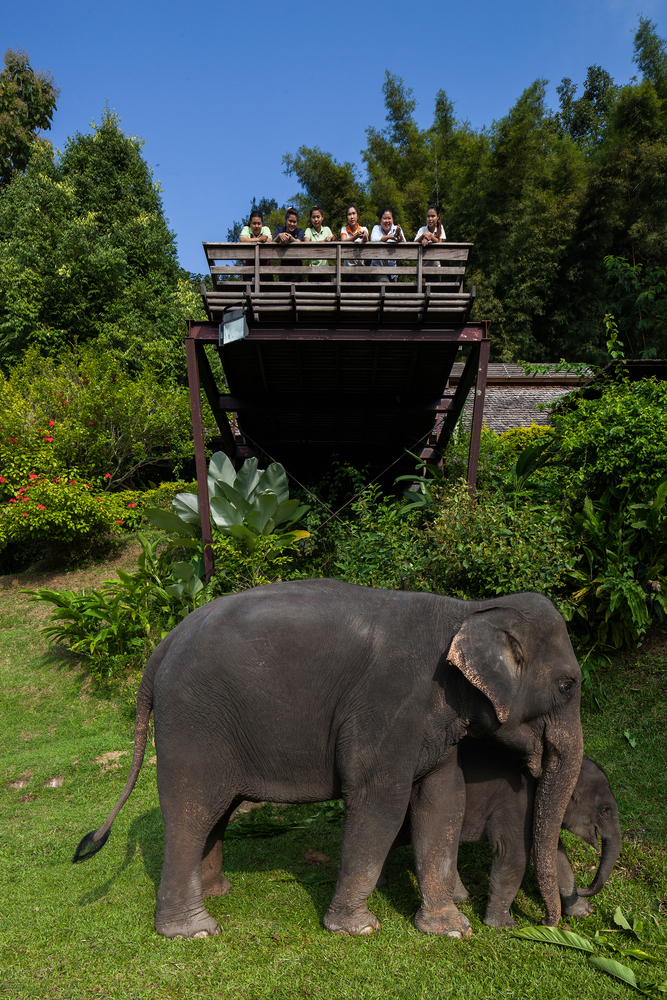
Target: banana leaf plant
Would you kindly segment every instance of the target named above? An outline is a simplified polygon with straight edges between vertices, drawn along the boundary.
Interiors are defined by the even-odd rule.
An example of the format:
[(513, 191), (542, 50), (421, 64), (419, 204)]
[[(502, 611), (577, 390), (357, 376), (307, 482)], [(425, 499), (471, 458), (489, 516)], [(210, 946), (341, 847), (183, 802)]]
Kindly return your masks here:
[[(252, 552), (261, 536), (273, 536), (276, 549), (290, 547), (299, 539), (308, 537), (309, 532), (291, 528), (310, 508), (289, 497), (287, 476), (282, 465), (274, 463), (259, 471), (257, 458), (247, 459), (237, 473), (228, 455), (217, 451), (210, 459), (207, 480), (212, 521), (218, 530), (241, 541), (245, 548)], [(150, 521), (158, 527), (186, 536), (182, 543), (188, 548), (198, 544), (194, 538), (194, 526), (201, 524), (198, 495), (184, 492), (176, 495), (172, 503), (175, 513), (154, 508), (146, 512)]]

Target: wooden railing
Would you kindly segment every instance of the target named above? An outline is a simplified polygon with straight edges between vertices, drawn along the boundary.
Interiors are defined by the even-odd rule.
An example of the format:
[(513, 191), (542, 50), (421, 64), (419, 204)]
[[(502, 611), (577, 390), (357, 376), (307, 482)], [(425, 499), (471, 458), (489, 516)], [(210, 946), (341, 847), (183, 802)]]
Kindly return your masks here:
[[(383, 275), (400, 279), (400, 284), (411, 283), (421, 292), (430, 281), (444, 284), (448, 290), (462, 292), (467, 261), (472, 244), (439, 243), (424, 247), (419, 243), (397, 244), (334, 242), (330, 243), (301, 243), (284, 246), (275, 243), (257, 244), (203, 243), (215, 289), (227, 284), (228, 280), (242, 280), (251, 284), (258, 293), (262, 285), (274, 280), (288, 285), (305, 283), (311, 275), (319, 279), (325, 274), (338, 290), (352, 279), (373, 282)], [(371, 265), (371, 261), (387, 261), (396, 260), (398, 266)], [(328, 266), (309, 267), (309, 260), (327, 260)], [(291, 281), (280, 281), (289, 272)], [(294, 271), (287, 270), (293, 261)]]

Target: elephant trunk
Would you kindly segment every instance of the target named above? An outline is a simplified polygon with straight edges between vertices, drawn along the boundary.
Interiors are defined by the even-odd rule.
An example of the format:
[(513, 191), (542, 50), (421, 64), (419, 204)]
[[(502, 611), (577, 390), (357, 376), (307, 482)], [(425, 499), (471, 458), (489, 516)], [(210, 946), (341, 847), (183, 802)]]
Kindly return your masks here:
[(557, 875), (557, 854), (560, 828), (566, 809), (580, 773), (583, 751), (583, 738), (579, 716), (578, 700), (576, 706), (572, 706), (573, 714), (576, 708), (576, 718), (568, 725), (567, 720), (561, 717), (556, 724), (546, 724), (544, 735), (543, 769), (539, 780), (536, 795), (534, 813), (533, 847), (534, 863), (538, 885), (545, 904), (546, 914), (541, 923), (551, 926), (557, 926), (561, 916), (561, 906)]
[(577, 888), (577, 895), (584, 897), (591, 897), (597, 894), (605, 885), (618, 859), (621, 848), (621, 836), (620, 823), (611, 836), (602, 836), (602, 850), (600, 862), (594, 878), (590, 885), (586, 888)]

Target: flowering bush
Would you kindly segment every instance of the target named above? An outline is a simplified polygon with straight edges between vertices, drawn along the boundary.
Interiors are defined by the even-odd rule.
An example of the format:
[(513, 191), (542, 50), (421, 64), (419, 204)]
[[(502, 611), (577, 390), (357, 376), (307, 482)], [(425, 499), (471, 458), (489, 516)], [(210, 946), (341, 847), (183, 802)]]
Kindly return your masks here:
[(106, 494), (87, 482), (59, 477), (52, 480), (33, 474), (29, 475), (27, 485), (19, 488), (0, 508), (0, 549), (11, 543), (28, 544), (31, 548), (49, 558), (66, 555), (70, 558), (77, 558), (94, 550), (101, 540), (111, 534), (118, 534), (130, 527), (126, 522), (133, 521), (131, 502), (122, 494)]
[(96, 482), (106, 489), (136, 483), (150, 470), (151, 476), (160, 467), (178, 470), (182, 463), (192, 461), (192, 441), (188, 391), (148, 372), (131, 377), (113, 356), (95, 353), (89, 347), (56, 360), (43, 357), (33, 347), (5, 378), (0, 371), (0, 459), (5, 497), (26, 483), (31, 473), (54, 480), (65, 474), (70, 478)]

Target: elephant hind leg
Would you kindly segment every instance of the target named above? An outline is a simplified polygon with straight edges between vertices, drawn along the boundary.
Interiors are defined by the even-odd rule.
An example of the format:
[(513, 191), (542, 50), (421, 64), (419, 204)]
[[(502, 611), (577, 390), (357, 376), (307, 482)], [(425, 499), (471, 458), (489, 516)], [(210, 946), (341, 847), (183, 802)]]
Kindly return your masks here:
[[(206, 855), (206, 874), (210, 875), (216, 862), (217, 846), (219, 842), (221, 862), (221, 842), (217, 835), (222, 819), (229, 814), (236, 796), (229, 795), (215, 804), (191, 784), (188, 798), (185, 802), (178, 796), (161, 793), (160, 798), (165, 827), (164, 842), (164, 858), (161, 883), (158, 891), (155, 924), (157, 932), (167, 937), (200, 937), (219, 934), (219, 926), (204, 906), (202, 891), (203, 860), (207, 846), (211, 848)], [(217, 883), (218, 888), (224, 888), (221, 872)]]
[(202, 894), (203, 898), (226, 895), (231, 887), (230, 882), (222, 873), (222, 859), (224, 834), (229, 820), (241, 799), (237, 796), (209, 834), (204, 849), (202, 861)]

